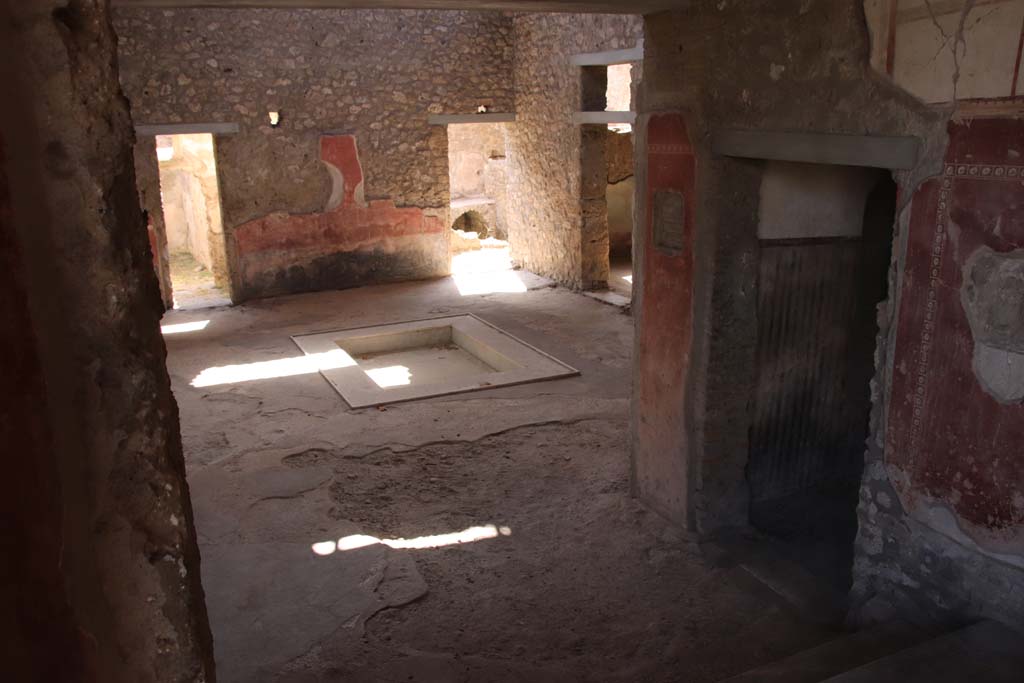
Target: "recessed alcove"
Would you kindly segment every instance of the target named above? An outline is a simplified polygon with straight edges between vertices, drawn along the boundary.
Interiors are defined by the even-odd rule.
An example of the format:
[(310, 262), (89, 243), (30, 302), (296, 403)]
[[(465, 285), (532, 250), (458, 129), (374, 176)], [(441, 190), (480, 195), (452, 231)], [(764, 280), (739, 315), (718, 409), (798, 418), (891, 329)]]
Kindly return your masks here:
[(749, 423), (742, 429), (748, 436), (743, 473), (748, 523), (779, 541), (786, 554), (829, 586), (837, 604), (842, 602), (850, 586), (857, 521), (856, 511), (871, 409), (870, 381), (874, 373), (878, 304), (886, 299), (896, 205), (896, 186), (890, 170), (914, 165), (920, 144), (916, 138), (736, 130), (714, 132), (711, 149), (727, 163), (759, 171), (756, 225), (749, 225), (749, 237), (756, 238), (750, 275), (755, 293), (744, 312), (751, 321), (752, 372), (743, 377), (750, 394)]

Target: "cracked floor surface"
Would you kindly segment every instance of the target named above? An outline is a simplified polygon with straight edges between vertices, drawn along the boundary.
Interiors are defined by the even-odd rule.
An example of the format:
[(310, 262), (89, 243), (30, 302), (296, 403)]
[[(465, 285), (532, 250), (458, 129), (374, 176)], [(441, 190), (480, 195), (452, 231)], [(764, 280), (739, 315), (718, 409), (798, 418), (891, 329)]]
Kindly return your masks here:
[[(528, 292), (462, 297), (450, 279), (285, 297), (217, 311), (169, 312), (165, 324), (210, 320), (203, 329), (167, 336), (168, 364), (179, 408), (220, 681), (716, 681), (817, 643), (829, 636), (732, 563), (724, 562), (633, 501), (628, 490), (628, 423), (633, 321), (617, 310), (519, 272)], [(579, 377), (351, 411), (319, 374), (298, 374), (196, 387), (189, 382), (209, 367), (279, 361), (300, 355), (289, 335), (470, 311), (581, 370)], [(452, 540), (434, 536), (482, 529), (489, 532), (473, 542), (427, 547)]]

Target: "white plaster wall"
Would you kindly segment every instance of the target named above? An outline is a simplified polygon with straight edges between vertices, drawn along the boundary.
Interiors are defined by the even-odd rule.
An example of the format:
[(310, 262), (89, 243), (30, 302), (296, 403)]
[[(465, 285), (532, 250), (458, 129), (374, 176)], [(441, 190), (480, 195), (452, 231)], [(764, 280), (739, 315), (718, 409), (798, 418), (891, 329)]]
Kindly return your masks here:
[(606, 111), (630, 111), (632, 107), (631, 97), (632, 77), (632, 64), (618, 64), (608, 66), (608, 82), (606, 94)]
[[(893, 81), (929, 104), (961, 100), (1007, 98), (1014, 94), (1014, 77), (1024, 18), (1024, 0), (949, 0), (942, 2), (933, 0), (888, 0), (865, 0), (865, 10), (872, 36), (872, 64), (877, 71), (885, 72), (891, 60)], [(890, 34), (894, 31), (896, 35), (890, 44)]]
[(759, 239), (799, 239), (861, 236), (867, 196), (877, 182), (880, 171), (869, 168), (786, 162), (767, 162), (760, 192), (761, 199), (758, 232)]

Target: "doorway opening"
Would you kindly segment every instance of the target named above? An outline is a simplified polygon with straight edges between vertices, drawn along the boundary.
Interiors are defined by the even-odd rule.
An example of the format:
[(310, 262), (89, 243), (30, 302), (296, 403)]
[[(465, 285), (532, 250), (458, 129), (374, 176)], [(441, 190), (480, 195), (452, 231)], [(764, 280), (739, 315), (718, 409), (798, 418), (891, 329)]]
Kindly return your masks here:
[(753, 526), (782, 542), (787, 554), (840, 595), (845, 595), (851, 584), (857, 508), (872, 403), (870, 389), (878, 331), (876, 306), (887, 297), (897, 187), (888, 173), (875, 169), (770, 161), (762, 181), (759, 238), (757, 376), (747, 476), (751, 496), (750, 519)]
[[(632, 63), (585, 65), (581, 69), (581, 107), (583, 113), (606, 112), (624, 116), (623, 120), (606, 123), (584, 123), (581, 127), (581, 157), (584, 253), (583, 257), (583, 289), (607, 290), (614, 295), (611, 299), (627, 304), (631, 301), (633, 276), (632, 259), (633, 207), (635, 191), (633, 135), (631, 121), (634, 83)], [(597, 293), (599, 299), (606, 295)]]
[[(607, 70), (606, 102), (605, 111), (622, 112), (632, 111), (633, 89), (633, 68), (631, 63), (608, 65)], [(632, 133), (632, 124), (623, 122), (608, 123), (608, 129), (618, 133)]]
[(490, 273), (509, 271), (512, 267), (507, 233), (507, 213), (506, 128), (504, 123), (466, 123), (447, 125), (450, 194), (452, 263), (451, 272), (455, 278), (484, 278)]
[(156, 141), (161, 201), (166, 233), (174, 308), (191, 309), (230, 305), (230, 280), (212, 133), (191, 134), (157, 135)]
[[(607, 207), (609, 242), (609, 289), (628, 298), (632, 297), (633, 268), (632, 257), (633, 210), (635, 190), (633, 162), (634, 157), (632, 124), (626, 123), (608, 123), (609, 132), (606, 155), (608, 178), (605, 196)], [(606, 111), (632, 111), (633, 69), (631, 63), (609, 65), (608, 70), (606, 100)]]

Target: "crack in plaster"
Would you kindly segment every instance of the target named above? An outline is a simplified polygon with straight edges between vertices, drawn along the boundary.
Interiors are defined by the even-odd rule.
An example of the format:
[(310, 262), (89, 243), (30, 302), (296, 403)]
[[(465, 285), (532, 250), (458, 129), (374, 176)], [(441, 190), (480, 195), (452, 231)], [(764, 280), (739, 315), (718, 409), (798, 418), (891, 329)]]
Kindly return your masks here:
[[(943, 38), (943, 42), (936, 54), (931, 61), (935, 60), (943, 48), (949, 43), (950, 39), (954, 39), (952, 50), (952, 56), (954, 67), (952, 82), (953, 91), (952, 104), (953, 112), (957, 110), (958, 92), (958, 85), (960, 77), (961, 68), (960, 57), (960, 48), (966, 53), (966, 41), (964, 36), (966, 28), (967, 17), (974, 8), (976, 0), (967, 0), (962, 7), (956, 31), (954, 36), (950, 36), (944, 31), (937, 18), (930, 0), (925, 0), (925, 4), (931, 20)], [(986, 17), (980, 17), (979, 22)]]

